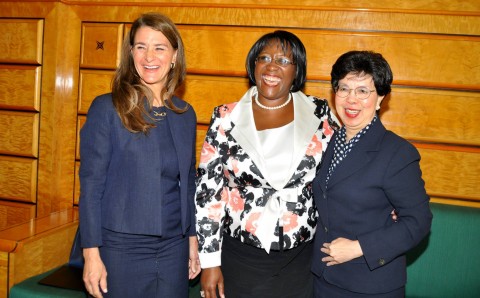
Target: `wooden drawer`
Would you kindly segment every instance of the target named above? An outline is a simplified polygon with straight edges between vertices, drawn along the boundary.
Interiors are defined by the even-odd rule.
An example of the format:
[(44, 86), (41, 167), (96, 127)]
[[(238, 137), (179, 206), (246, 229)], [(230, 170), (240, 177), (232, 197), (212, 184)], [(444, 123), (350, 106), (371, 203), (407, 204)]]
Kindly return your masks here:
[(39, 127), (39, 113), (4, 111), (0, 111), (0, 154), (17, 155), (29, 157), (38, 157)]
[(44, 21), (36, 19), (0, 19), (0, 63), (34, 64), (41, 65), (42, 61), (43, 31)]
[(20, 203), (3, 201), (0, 200), (0, 230), (5, 229), (3, 228), (9, 227), (23, 223), (31, 219), (35, 218), (35, 214), (36, 206), (31, 204)]
[(89, 69), (80, 69), (80, 86), (79, 97), (78, 112), (81, 114), (86, 114), (90, 105), (94, 98), (102, 94), (111, 92), (111, 85), (114, 74), (114, 71), (91, 70)]
[(37, 160), (33, 159), (14, 157), (0, 155), (0, 197), (7, 199), (32, 203), (36, 203), (37, 179), (37, 169), (38, 165)]
[(123, 31), (124, 25), (116, 23), (82, 23), (81, 55), (80, 66), (82, 68), (107, 69), (115, 69), (118, 65), (123, 37)]
[(5, 65), (0, 65), (0, 108), (5, 109), (15, 109), (35, 111), (39, 111), (40, 107), (41, 72), (42, 68), (39, 66), (27, 66)]

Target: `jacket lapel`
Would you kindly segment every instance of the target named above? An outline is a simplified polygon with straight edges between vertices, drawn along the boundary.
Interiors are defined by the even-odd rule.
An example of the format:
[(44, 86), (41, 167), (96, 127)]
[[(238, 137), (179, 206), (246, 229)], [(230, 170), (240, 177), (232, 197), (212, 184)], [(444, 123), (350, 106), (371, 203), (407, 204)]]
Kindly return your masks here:
[[(336, 167), (329, 180), (328, 187), (332, 187), (336, 184), (359, 171), (369, 163), (372, 157), (369, 153), (379, 151), (380, 143), (386, 131), (379, 118), (372, 125), (369, 130), (360, 140), (344, 160)], [(333, 148), (334, 143), (331, 144)], [(328, 166), (326, 170), (328, 173)], [(333, 152), (332, 157), (333, 159)]]
[(327, 191), (326, 190), (326, 179), (328, 172), (328, 170), (332, 161), (334, 153), (334, 144), (335, 140), (338, 136), (338, 132), (335, 132), (327, 147), (324, 157), (321, 163), (320, 168), (317, 174), (319, 177), (319, 184), (323, 192)]
[(302, 93), (298, 92), (293, 94), (295, 124), (294, 125), (294, 148), (293, 157), (295, 158), (289, 165), (289, 174), (282, 183), (277, 184), (273, 184), (266, 167), (259, 138), (255, 127), (252, 108), (252, 98), (257, 92), (257, 87), (252, 87), (241, 99), (233, 110), (229, 117), (226, 117), (222, 126), (224, 127), (232, 127), (231, 134), (240, 146), (245, 150), (264, 177), (274, 188), (281, 189), (287, 184), (291, 177), (295, 172), (303, 158), (310, 143), (321, 122), (321, 120), (314, 113), (316, 106), (311, 100)]
[(238, 144), (242, 147), (265, 178), (265, 179), (269, 180), (267, 174), (262, 152), (262, 148), (257, 133), (254, 120), (252, 108), (252, 97), (257, 91), (256, 87), (251, 87), (238, 103), (233, 110), (229, 117), (226, 117), (222, 126), (225, 128), (232, 127), (231, 134)]
[(178, 160), (181, 178), (183, 174), (188, 174), (190, 170), (192, 154), (190, 154), (194, 139), (189, 132), (190, 128), (186, 127), (185, 117), (184, 119), (181, 114), (177, 114), (169, 109), (165, 109), (167, 114), (170, 129), (174, 144), (174, 145)]
[(294, 126), (294, 145), (293, 160), (290, 166), (289, 172), (290, 174), (284, 182), (284, 186), (288, 182), (297, 169), (302, 160), (304, 159), (307, 149), (320, 125), (321, 121), (314, 113), (317, 105), (304, 94), (299, 92), (293, 94), (294, 104), (294, 117), (295, 121)]

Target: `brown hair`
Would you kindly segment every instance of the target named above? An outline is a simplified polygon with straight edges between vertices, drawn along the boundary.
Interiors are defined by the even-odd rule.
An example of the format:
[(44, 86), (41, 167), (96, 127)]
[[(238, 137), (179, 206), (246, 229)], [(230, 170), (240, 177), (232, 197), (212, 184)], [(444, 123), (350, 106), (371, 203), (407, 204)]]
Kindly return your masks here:
[[(163, 105), (177, 113), (183, 113), (188, 109), (189, 104), (182, 108), (177, 107), (172, 101), (172, 97), (174, 92), (183, 81), (185, 77), (186, 67), (183, 42), (179, 33), (175, 25), (167, 16), (157, 13), (151, 13), (143, 14), (133, 22), (130, 32), (125, 36), (122, 48), (120, 64), (115, 73), (112, 84), (112, 91), (113, 103), (118, 114), (125, 128), (134, 133), (140, 132), (147, 133), (149, 129), (156, 126), (145, 118), (145, 116), (152, 119), (147, 109), (151, 109), (153, 104), (153, 93), (147, 86), (143, 84), (136, 70), (131, 52), (135, 36), (139, 28), (148, 27), (161, 32), (169, 41), (177, 53), (175, 66), (168, 72), (166, 85), (161, 92), (160, 97)], [(143, 99), (146, 98), (147, 102)]]

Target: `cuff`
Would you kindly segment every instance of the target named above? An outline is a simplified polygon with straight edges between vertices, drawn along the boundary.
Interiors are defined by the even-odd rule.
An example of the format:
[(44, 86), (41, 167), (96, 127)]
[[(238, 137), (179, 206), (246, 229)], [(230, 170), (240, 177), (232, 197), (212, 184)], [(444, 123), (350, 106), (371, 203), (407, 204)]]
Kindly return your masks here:
[(199, 253), (199, 257), (202, 270), (203, 269), (208, 268), (221, 266), (221, 251), (217, 251), (219, 252), (205, 253)]

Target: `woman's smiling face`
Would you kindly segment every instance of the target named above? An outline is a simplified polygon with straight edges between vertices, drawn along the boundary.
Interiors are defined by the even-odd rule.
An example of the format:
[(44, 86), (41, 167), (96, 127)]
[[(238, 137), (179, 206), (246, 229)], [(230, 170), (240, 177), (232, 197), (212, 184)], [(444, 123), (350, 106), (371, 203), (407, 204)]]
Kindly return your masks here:
[[(379, 108), (384, 96), (379, 96), (375, 91), (375, 86), (372, 76), (367, 74), (348, 73), (343, 79), (339, 80), (338, 89), (349, 89), (350, 91), (347, 97), (341, 97), (336, 94), (335, 97), (335, 104), (337, 112), (347, 131), (347, 139), (349, 139), (357, 134), (362, 129), (368, 125), (373, 119), (376, 113)], [(365, 88), (371, 91), (368, 97), (360, 100), (355, 93), (355, 89), (362, 90), (356, 88)]]
[(143, 82), (155, 92), (161, 90), (165, 85), (166, 79), (171, 67), (171, 63), (174, 63), (176, 58), (176, 51), (162, 32), (153, 29), (149, 27), (140, 27), (135, 35), (134, 43), (131, 49), (136, 70)]
[(258, 57), (267, 56), (271, 57), (271, 62), (268, 63), (257, 60), (255, 68), (255, 75), (256, 85), (258, 90), (259, 98), (265, 101), (268, 100), (278, 100), (280, 99), (285, 100), (289, 95), (290, 89), (295, 78), (296, 70), (296, 65), (290, 63), (283, 66), (277, 64), (275, 60), (283, 57), (292, 62), (292, 56), (291, 49), (287, 47), (287, 52), (285, 52), (280, 43), (272, 41), (259, 53)]

